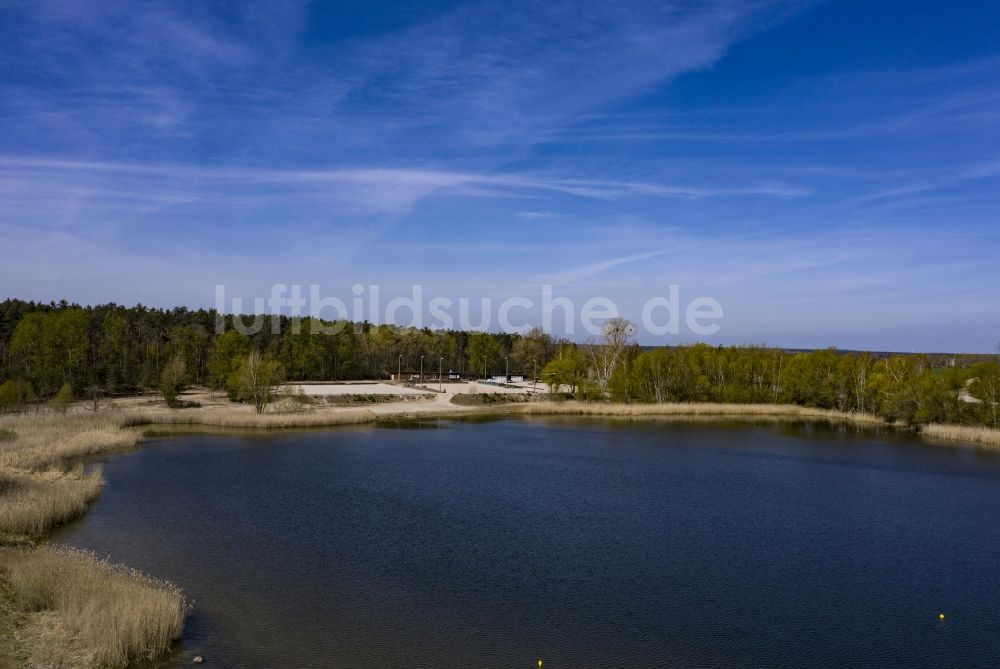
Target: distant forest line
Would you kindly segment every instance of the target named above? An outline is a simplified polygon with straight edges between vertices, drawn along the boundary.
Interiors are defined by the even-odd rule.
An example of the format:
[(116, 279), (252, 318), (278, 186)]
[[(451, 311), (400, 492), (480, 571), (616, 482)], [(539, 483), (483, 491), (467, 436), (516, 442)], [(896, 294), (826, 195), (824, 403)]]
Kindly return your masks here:
[(194, 384), (226, 389), (252, 352), (265, 356), (286, 380), (328, 381), (385, 378), (398, 371), (418, 371), (422, 357), (425, 375), (439, 370), (477, 376), (507, 373), (534, 376), (562, 395), (627, 402), (776, 402), (871, 413), (915, 425), (934, 422), (997, 426), (997, 409), (1000, 398), (1000, 356), (961, 354), (895, 354), (823, 350), (800, 352), (757, 346), (711, 346), (704, 344), (650, 348), (635, 344), (629, 323), (620, 318), (607, 322), (601, 339), (580, 345), (536, 329), (524, 334), (428, 330), (364, 323), (341, 323), (336, 334), (312, 334), (331, 324), (306, 318), (297, 323), (286, 316), (264, 316), (264, 325), (253, 336), (235, 330), (231, 315), (225, 315), (223, 333), (217, 334), (217, 311), (204, 309), (127, 307), (112, 304), (84, 307), (64, 302), (46, 304), (10, 299), (0, 303), (0, 409), (19, 407), (61, 393), (81, 397), (109, 396), (162, 388), (166, 374), (177, 387)]

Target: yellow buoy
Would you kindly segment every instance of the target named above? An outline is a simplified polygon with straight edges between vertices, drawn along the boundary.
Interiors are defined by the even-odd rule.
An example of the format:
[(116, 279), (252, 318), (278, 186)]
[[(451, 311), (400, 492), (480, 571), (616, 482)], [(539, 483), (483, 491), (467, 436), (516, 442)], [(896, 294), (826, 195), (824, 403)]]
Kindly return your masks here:
[(940, 613), (939, 615), (939, 619), (942, 620), (946, 619), (945, 618), (945, 614), (944, 613)]
[(538, 661), (538, 665), (539, 669), (541, 669), (543, 662), (540, 658)]

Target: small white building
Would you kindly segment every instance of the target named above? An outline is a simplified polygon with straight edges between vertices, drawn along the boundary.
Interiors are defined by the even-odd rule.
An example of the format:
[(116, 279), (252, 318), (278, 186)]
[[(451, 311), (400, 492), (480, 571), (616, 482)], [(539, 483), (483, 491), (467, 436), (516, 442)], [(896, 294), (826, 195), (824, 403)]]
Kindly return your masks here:
[(501, 384), (514, 383), (520, 383), (525, 381), (525, 377), (521, 374), (507, 375), (502, 375), (498, 374), (492, 376), (487, 380), (491, 383)]

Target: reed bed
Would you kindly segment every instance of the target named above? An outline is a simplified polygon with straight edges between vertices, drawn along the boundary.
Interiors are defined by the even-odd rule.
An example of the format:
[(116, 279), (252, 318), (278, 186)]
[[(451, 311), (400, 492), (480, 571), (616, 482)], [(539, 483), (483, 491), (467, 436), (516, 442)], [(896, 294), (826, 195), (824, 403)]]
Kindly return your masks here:
[(106, 452), (134, 447), (141, 439), (141, 435), (133, 431), (124, 429), (121, 418), (112, 416), (60, 416), (53, 414), (35, 414), (37, 415), (8, 417), (3, 420), (16, 435), (14, 439), (0, 443), (0, 469), (39, 471), (64, 466), (81, 458)]
[[(804, 407), (796, 405), (762, 404), (672, 403), (650, 404), (628, 404), (569, 402), (537, 402), (525, 405), (516, 405), (504, 408), (507, 413), (538, 415), (598, 416), (640, 420), (691, 420), (695, 419), (754, 420), (768, 419), (781, 420), (789, 419), (839, 421), (865, 425), (885, 425), (885, 421), (877, 415), (864, 413), (846, 413), (832, 410)], [(927, 439), (952, 442), (958, 445), (984, 446), (990, 448), (1000, 448), (1000, 430), (985, 427), (944, 424), (929, 424), (921, 427), (919, 433)]]
[(361, 424), (373, 422), (378, 418), (372, 411), (365, 409), (352, 409), (295, 413), (261, 414), (242, 411), (214, 411), (165, 413), (159, 412), (135, 412), (124, 415), (122, 419), (122, 426), (139, 426), (160, 424), (169, 425), (182, 425), (248, 429), (280, 429), (326, 427)]
[[(80, 458), (136, 446), (142, 439), (140, 431), (128, 428), (141, 425), (164, 424), (249, 429), (309, 428), (374, 422), (375, 414), (367, 410), (257, 415), (236, 409), (220, 411), (176, 412), (139, 411), (133, 413), (117, 412), (89, 415), (66, 415), (50, 412), (0, 417), (0, 538), (11, 541), (43, 536), (54, 527), (81, 515), (100, 493), (103, 481), (99, 468), (86, 471), (79, 463)], [(21, 611), (48, 612), (66, 632), (65, 642), (84, 650), (81, 666), (118, 667), (159, 657), (180, 636), (186, 611), (183, 595), (175, 586), (152, 579), (136, 571), (96, 560), (92, 555), (67, 549), (40, 548), (29, 550), (4, 550), (0, 560), (17, 606)], [(33, 641), (39, 647), (50, 645), (52, 637)]]
[(675, 403), (638, 404), (604, 403), (567, 401), (563, 402), (538, 402), (512, 407), (513, 412), (535, 415), (562, 415), (603, 416), (627, 418), (647, 418), (697, 416), (756, 419), (769, 417), (841, 420), (864, 423), (883, 423), (879, 417), (869, 414), (849, 413), (794, 405), (772, 404)]
[(985, 427), (941, 424), (931, 424), (923, 427), (921, 431), (923, 435), (935, 440), (968, 443), (995, 448), (1000, 448), (1000, 430)]
[[(3, 576), (19, 610), (56, 619), (58, 631), (33, 639), (29, 632), (22, 641), (39, 647), (26, 649), (29, 654), (61, 642), (83, 651), (79, 666), (116, 667), (160, 656), (180, 634), (185, 612), (184, 598), (177, 588), (128, 569), (98, 561), (92, 555), (66, 549), (2, 550)], [(103, 482), (100, 468), (83, 469), (80, 458), (136, 446), (143, 437), (138, 431), (128, 429), (122, 414), (64, 415), (50, 411), (32, 414), (0, 417), (0, 487), (0, 540), (17, 543), (44, 536), (54, 527), (80, 516), (99, 495)], [(31, 614), (24, 620), (42, 620)]]
[(35, 537), (42, 536), (56, 526), (69, 521), (83, 514), (91, 503), (99, 496), (103, 483), (100, 471), (96, 470), (86, 473), (80, 468), (64, 474), (56, 472), (27, 473), (0, 470), (0, 531), (8, 535)]
[(154, 579), (132, 569), (98, 560), (92, 553), (65, 548), (43, 548), (12, 552), (5, 561), (6, 573), (16, 604), (21, 610), (35, 612), (52, 611), (74, 636), (89, 660), (86, 664), (99, 667), (122, 667), (136, 662), (153, 660), (168, 651), (173, 641), (180, 637), (188, 605), (181, 591), (171, 583)]
[(86, 473), (77, 461), (81, 458), (113, 450), (134, 447), (142, 437), (136, 431), (124, 429), (119, 418), (106, 416), (65, 416), (53, 413), (40, 414), (0, 417), (0, 430), (15, 436), (0, 442), (0, 535), (42, 536), (51, 529), (80, 515), (99, 494), (102, 484), (101, 470), (95, 468)]
[(13, 535), (42, 536), (54, 527), (80, 515), (99, 494), (102, 483), (100, 471), (95, 469), (87, 473), (77, 464), (81, 458), (135, 447), (142, 439), (141, 432), (127, 428), (141, 425), (160, 424), (245, 429), (311, 428), (361, 424), (375, 421), (376, 416), (370, 410), (362, 409), (286, 414), (257, 414), (236, 409), (227, 411), (127, 412), (86, 415), (64, 415), (52, 412), (0, 417), (0, 430), (9, 437), (0, 441), (0, 534)]

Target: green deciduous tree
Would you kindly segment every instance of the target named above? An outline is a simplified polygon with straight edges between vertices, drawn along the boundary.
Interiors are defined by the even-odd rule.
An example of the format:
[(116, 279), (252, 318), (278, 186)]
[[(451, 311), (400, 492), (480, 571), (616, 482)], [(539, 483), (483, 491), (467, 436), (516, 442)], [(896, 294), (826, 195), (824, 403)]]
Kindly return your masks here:
[(280, 363), (268, 354), (263, 354), (258, 350), (254, 349), (244, 358), (239, 367), (230, 379), (231, 394), (235, 394), (239, 400), (253, 404), (257, 413), (263, 413), (268, 405), (274, 400), (277, 388), (283, 377), (283, 371)]
[(501, 348), (499, 342), (489, 334), (480, 332), (474, 332), (469, 334), (466, 350), (468, 369), (478, 373), (482, 372), (487, 375), (496, 371), (501, 358)]
[(27, 403), (35, 398), (34, 392), (30, 383), (21, 379), (10, 379), (0, 385), (0, 412), (18, 411), (24, 408)]
[(972, 396), (980, 401), (980, 415), (983, 421), (995, 428), (1000, 427), (998, 420), (1000, 416), (1000, 365), (993, 363), (981, 363), (973, 366), (972, 373), (973, 379), (969, 385), (969, 392)]
[(74, 401), (74, 395), (72, 387), (69, 383), (64, 383), (57, 392), (51, 401), (52, 406), (61, 413), (66, 413)]
[(12, 352), (24, 376), (31, 378), (37, 385), (37, 390), (44, 395), (54, 393), (64, 382), (80, 388), (85, 383), (88, 342), (87, 329), (89, 317), (86, 311), (77, 307), (46, 313), (31, 313), (25, 316), (14, 330), (11, 343)]
[(549, 386), (550, 392), (555, 393), (567, 392), (576, 394), (586, 377), (587, 362), (579, 347), (573, 344), (564, 344), (553, 359), (543, 368), (541, 375), (542, 381)]
[(872, 384), (878, 396), (879, 413), (889, 422), (901, 422), (916, 426), (920, 404), (921, 378), (928, 368), (926, 359), (922, 356), (893, 355), (883, 360), (875, 367)]
[(783, 400), (790, 403), (822, 408), (845, 408), (845, 384), (839, 372), (840, 364), (837, 354), (833, 349), (808, 353), (797, 354), (790, 358), (782, 371), (780, 382)]
[(554, 343), (552, 337), (542, 329), (536, 327), (514, 341), (511, 350), (511, 361), (512, 369), (520, 373), (527, 374), (537, 373), (540, 368), (551, 356), (554, 349)]
[(248, 338), (234, 330), (228, 330), (216, 338), (212, 360), (209, 366), (209, 379), (211, 384), (218, 388), (225, 387), (234, 374), (239, 368), (250, 349), (252, 344)]
[(178, 350), (171, 359), (165, 366), (161, 374), (160, 385), (160, 390), (168, 406), (174, 407), (177, 403), (177, 398), (187, 381), (187, 365), (186, 358), (183, 352)]

